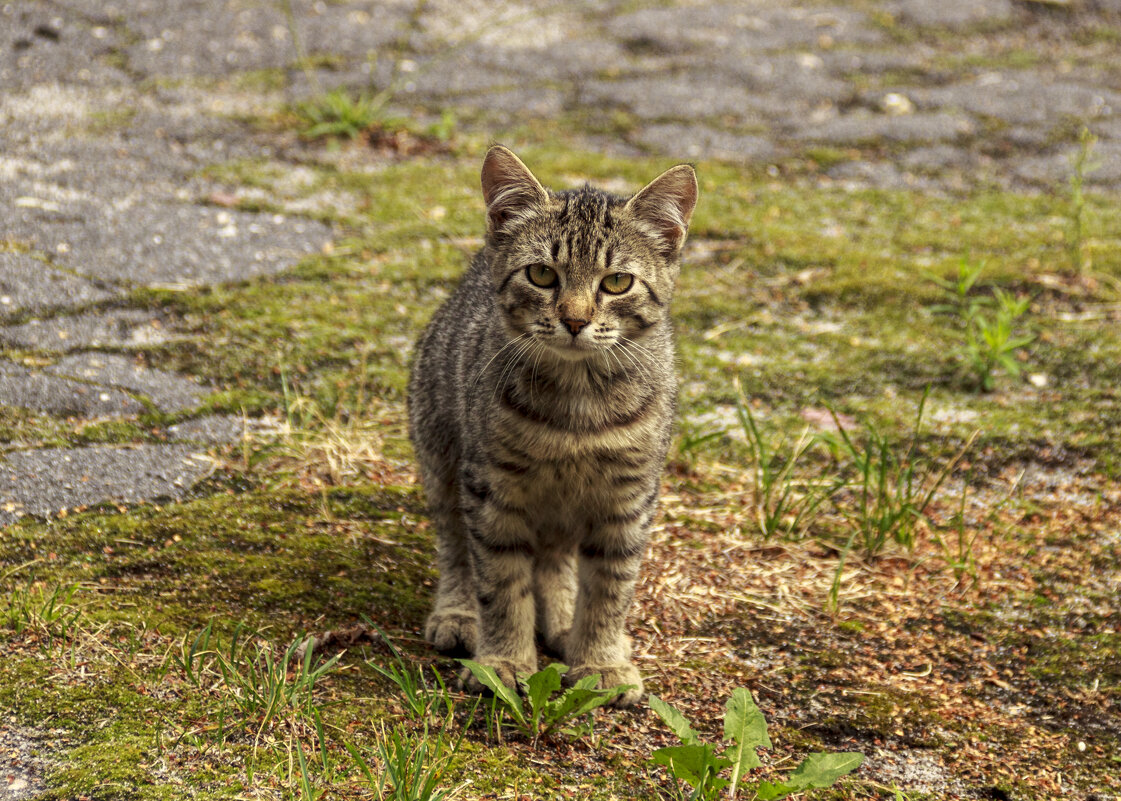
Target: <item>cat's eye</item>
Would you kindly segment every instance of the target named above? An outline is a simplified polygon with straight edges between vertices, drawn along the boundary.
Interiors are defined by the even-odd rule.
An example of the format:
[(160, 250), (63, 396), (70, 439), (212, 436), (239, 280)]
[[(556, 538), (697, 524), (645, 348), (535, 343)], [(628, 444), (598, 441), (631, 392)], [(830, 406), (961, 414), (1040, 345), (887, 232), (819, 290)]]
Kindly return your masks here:
[(542, 264), (530, 264), (526, 269), (527, 276), (531, 283), (539, 287), (546, 288), (554, 287), (558, 284), (559, 280), (557, 273), (554, 269)]
[(606, 292), (610, 294), (620, 294), (624, 293), (630, 289), (633, 283), (633, 275), (625, 273), (614, 273), (604, 278), (601, 283), (601, 288)]

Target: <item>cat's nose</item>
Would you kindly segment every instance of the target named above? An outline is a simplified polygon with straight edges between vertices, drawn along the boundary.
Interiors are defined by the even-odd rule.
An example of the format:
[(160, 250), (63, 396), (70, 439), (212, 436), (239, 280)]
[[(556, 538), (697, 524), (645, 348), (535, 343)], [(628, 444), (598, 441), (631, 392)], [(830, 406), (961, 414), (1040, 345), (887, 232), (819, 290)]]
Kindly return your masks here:
[(582, 329), (588, 325), (590, 321), (570, 318), (563, 318), (562, 322), (574, 337), (578, 335)]

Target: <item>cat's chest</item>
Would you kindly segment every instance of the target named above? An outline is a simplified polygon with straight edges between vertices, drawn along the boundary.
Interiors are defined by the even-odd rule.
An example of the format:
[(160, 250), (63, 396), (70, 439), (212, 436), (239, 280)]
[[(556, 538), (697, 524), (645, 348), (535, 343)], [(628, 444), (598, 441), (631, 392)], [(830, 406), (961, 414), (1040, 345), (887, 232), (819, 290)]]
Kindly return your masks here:
[(531, 471), (529, 492), (538, 502), (547, 503), (551, 499), (561, 499), (572, 501), (594, 495), (601, 476), (597, 471), (595, 463), (586, 457), (564, 460), (538, 462)]
[(592, 460), (585, 458), (566, 460), (537, 462), (523, 478), (521, 489), (528, 510), (536, 517), (543, 516), (558, 523), (571, 523), (582, 520), (590, 513), (597, 513), (603, 508), (612, 506), (613, 502), (609, 488), (603, 481), (603, 474)]
[(612, 376), (595, 381), (566, 386), (527, 371), (504, 383), (490, 396), (489, 417), (493, 426), (521, 437), (559, 460), (584, 452), (591, 441), (619, 442), (631, 435), (640, 435), (645, 423), (654, 421), (665, 412), (659, 402), (665, 394), (659, 382), (636, 381), (626, 375)]

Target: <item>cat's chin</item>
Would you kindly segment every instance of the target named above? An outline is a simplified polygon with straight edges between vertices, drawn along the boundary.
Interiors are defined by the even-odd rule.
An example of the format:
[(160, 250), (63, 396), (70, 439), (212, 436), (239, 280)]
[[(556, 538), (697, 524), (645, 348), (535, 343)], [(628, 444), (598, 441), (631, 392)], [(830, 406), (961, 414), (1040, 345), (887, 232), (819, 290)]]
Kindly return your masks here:
[(603, 350), (594, 344), (583, 343), (578, 340), (574, 342), (552, 343), (548, 345), (549, 352), (562, 361), (572, 363), (581, 362), (594, 357)]

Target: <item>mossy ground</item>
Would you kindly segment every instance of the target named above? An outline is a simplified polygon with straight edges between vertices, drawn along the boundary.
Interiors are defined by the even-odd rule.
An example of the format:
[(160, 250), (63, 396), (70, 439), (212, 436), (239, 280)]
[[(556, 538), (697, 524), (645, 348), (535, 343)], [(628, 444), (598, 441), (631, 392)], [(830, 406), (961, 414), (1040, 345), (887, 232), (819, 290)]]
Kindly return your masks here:
[[(665, 483), (666, 505), (634, 616), (637, 656), (652, 690), (672, 702), (712, 736), (731, 688), (748, 685), (771, 721), (777, 751), (769, 765), (816, 748), (926, 753), (942, 771), (932, 791), (874, 762), (829, 798), (885, 797), (892, 780), (913, 799), (960, 791), (992, 797), (1049, 798), (1060, 786), (1079, 792), (1117, 790), (1119, 643), (1117, 636), (1118, 474), (1121, 469), (1121, 326), (1117, 326), (1121, 231), (1115, 197), (1091, 196), (1087, 203), (1089, 275), (1071, 271), (1066, 197), (985, 191), (955, 196), (850, 189), (817, 179), (816, 161), (842, 157), (822, 150), (790, 161), (775, 175), (714, 163), (700, 163), (701, 196), (675, 306), (681, 357), (680, 436)], [(433, 546), (405, 435), (403, 403), (410, 345), (478, 245), (483, 212), (476, 177), (485, 142), (464, 133), (441, 153), (388, 161), (351, 145), (346, 159), (319, 159), (311, 144), (297, 182), (287, 161), (247, 161), (221, 167), (221, 179), (280, 210), (310, 198), (350, 198), (345, 211), (327, 203), (305, 212), (334, 221), (346, 232), (334, 252), (313, 257), (283, 276), (192, 292), (143, 290), (130, 302), (159, 309), (190, 338), (150, 349), (149, 358), (217, 386), (205, 408), (269, 419), (285, 436), (247, 441), (221, 454), (217, 476), (181, 504), (100, 510), (9, 527), (0, 538), (8, 614), (1, 615), (0, 708), (16, 723), (59, 732), (48, 798), (227, 798), (301, 797), (297, 753), (308, 761), (311, 784), (332, 798), (370, 797), (341, 743), (373, 749), (381, 724), (416, 730), (390, 685), (364, 662), (389, 659), (384, 643), (358, 641), (311, 693), (325, 736), (293, 705), (271, 719), (243, 712), (220, 680), (194, 685), (176, 660), (206, 626), (227, 639), (241, 622), (281, 651), (302, 633), (340, 630), (367, 616), (416, 661), (435, 660), (418, 636), (434, 585)], [(917, 450), (930, 465), (944, 465), (976, 428), (982, 432), (947, 486), (969, 487), (964, 568), (931, 535), (952, 538), (956, 497), (940, 497), (914, 548), (847, 562), (835, 614), (823, 612), (841, 551), (836, 520), (798, 542), (765, 541), (756, 529), (746, 449), (734, 414), (737, 379), (768, 437), (828, 425), (830, 408), (857, 429), (865, 419), (894, 444), (911, 438), (919, 400), (930, 391)], [(669, 737), (648, 709), (600, 715), (594, 737), (529, 746), (472, 730), (446, 781), (471, 781), (465, 797), (654, 798), (668, 783), (646, 760)], [(994, 392), (980, 393), (969, 368), (961, 319), (933, 311), (944, 299), (929, 274), (952, 278), (962, 259), (985, 262), (978, 294), (1000, 287), (1033, 300), (1022, 325), (1037, 337), (1019, 352), (1022, 375), (997, 374)], [(503, 136), (551, 187), (590, 182), (626, 192), (669, 166), (663, 160), (610, 158), (558, 143), (557, 132), (526, 125)], [(143, 427), (67, 429), (46, 419), (10, 413), (0, 419), (6, 439), (53, 443), (128, 441), (144, 436)], [(76, 619), (53, 620), (45, 606), (20, 601), (76, 584)], [(837, 466), (817, 452), (804, 469), (826, 474)], [(1019, 471), (1027, 471), (1008, 500), (1001, 499)], [(369, 448), (349, 454), (360, 433)], [(436, 660), (447, 678), (455, 663)]]

